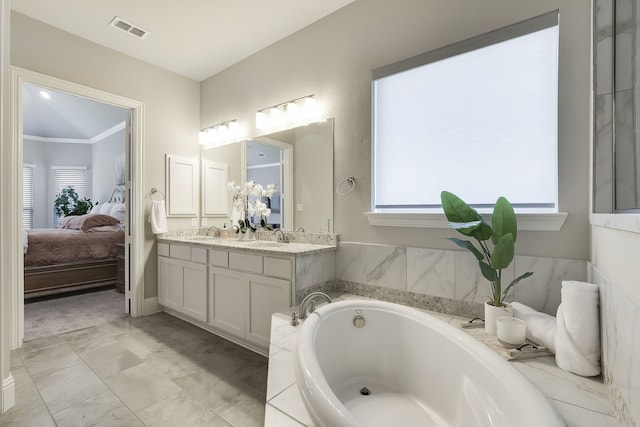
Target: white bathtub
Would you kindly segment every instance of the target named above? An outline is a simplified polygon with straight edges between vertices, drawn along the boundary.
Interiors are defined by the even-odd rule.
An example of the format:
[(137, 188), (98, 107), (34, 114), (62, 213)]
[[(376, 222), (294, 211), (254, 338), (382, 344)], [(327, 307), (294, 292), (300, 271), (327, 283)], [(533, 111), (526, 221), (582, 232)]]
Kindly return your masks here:
[[(296, 379), (308, 412), (316, 427), (373, 426), (458, 426), (551, 427), (565, 425), (542, 394), (508, 362), (464, 332), (427, 314), (409, 307), (379, 301), (353, 300), (329, 304), (320, 308), (305, 320), (300, 331), (294, 359)], [(355, 316), (363, 316), (365, 324), (361, 329), (354, 326)], [(364, 387), (370, 391), (369, 395), (361, 394)]]

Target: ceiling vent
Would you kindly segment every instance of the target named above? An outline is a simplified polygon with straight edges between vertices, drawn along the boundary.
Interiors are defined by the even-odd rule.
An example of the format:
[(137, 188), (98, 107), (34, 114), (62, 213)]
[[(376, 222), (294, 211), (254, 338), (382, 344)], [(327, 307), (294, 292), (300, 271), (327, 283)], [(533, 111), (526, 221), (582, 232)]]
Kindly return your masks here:
[(110, 23), (110, 26), (126, 32), (131, 35), (137, 38), (142, 39), (146, 38), (149, 34), (148, 31), (135, 26), (127, 22), (116, 16), (112, 20)]

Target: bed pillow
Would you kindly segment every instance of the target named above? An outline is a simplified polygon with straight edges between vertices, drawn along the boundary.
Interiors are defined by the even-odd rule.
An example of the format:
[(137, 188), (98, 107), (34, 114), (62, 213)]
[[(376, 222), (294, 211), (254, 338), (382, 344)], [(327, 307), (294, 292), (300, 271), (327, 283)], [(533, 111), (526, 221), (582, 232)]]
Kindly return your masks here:
[(99, 214), (108, 215), (109, 215), (113, 206), (113, 203), (103, 203), (105, 204), (101, 205), (100, 206)]
[(96, 205), (92, 207), (92, 208), (89, 212), (89, 214), (99, 214), (101, 209), (102, 205), (100, 205), (96, 204)]
[(76, 218), (73, 216), (66, 216), (68, 217), (63, 217), (58, 220), (57, 228), (68, 228), (67, 225), (67, 224), (71, 219)]
[(93, 227), (111, 225), (115, 225), (119, 224), (119, 220), (109, 215), (97, 214), (86, 214), (84, 215), (67, 217), (69, 218), (61, 228), (81, 230), (85, 232)]
[(125, 220), (125, 204), (123, 203), (114, 203), (109, 215), (115, 218), (120, 222), (120, 226), (124, 228)]

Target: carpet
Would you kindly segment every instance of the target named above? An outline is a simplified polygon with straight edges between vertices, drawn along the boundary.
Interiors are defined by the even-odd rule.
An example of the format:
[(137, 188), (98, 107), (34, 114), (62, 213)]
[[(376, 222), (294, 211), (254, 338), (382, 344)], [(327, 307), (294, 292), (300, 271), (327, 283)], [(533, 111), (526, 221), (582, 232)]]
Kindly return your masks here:
[(113, 289), (82, 293), (25, 303), (24, 308), (24, 342), (31, 341), (39, 338), (82, 329), (119, 318), (127, 316), (124, 310), (124, 294), (117, 292)]

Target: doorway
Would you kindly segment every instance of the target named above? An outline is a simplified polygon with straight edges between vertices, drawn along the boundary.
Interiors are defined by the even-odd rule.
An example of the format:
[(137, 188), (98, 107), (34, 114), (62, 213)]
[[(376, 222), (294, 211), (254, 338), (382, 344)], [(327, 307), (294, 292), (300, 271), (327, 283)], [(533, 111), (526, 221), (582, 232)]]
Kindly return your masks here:
[[(125, 155), (126, 161), (124, 167), (125, 182), (121, 188), (126, 202), (123, 253), (125, 292), (123, 306), (132, 317), (143, 316), (144, 298), (143, 290), (144, 248), (143, 202), (142, 187), (143, 166), (142, 162), (143, 142), (142, 133), (144, 110), (143, 103), (27, 70), (16, 68), (12, 68), (13, 147), (14, 153), (13, 171), (6, 171), (13, 174), (16, 185), (11, 195), (16, 206), (22, 205), (22, 167), (24, 162), (23, 125), (23, 86), (27, 84), (55, 91), (63, 92), (70, 95), (124, 109), (129, 113), (130, 120), (125, 120)], [(14, 218), (16, 226), (15, 244), (15, 271), (11, 271), (17, 285), (12, 287), (12, 349), (21, 346), (24, 338), (24, 269), (20, 254), (23, 249), (22, 227), (23, 213), (19, 209)]]

